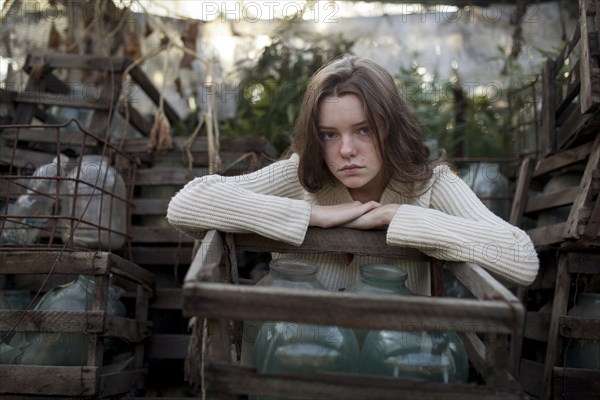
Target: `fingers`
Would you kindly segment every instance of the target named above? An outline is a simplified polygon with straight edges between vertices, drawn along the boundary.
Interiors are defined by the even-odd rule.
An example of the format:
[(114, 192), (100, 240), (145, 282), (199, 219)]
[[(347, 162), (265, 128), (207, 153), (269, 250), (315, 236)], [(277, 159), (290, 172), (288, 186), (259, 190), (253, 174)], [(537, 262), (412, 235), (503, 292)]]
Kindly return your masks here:
[(376, 208), (382, 205), (379, 203), (374, 201), (363, 203), (355, 200), (355, 202), (347, 203), (331, 206), (312, 205), (311, 210), (311, 215), (309, 223), (312, 226), (319, 226), (324, 228), (328, 228), (336, 226), (340, 226), (358, 218)]

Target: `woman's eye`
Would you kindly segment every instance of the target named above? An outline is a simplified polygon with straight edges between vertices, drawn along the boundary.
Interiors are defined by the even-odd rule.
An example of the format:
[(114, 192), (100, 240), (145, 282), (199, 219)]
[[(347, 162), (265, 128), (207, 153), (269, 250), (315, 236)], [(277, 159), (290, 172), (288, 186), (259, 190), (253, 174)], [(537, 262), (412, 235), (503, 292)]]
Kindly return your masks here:
[(325, 140), (330, 140), (334, 138), (335, 138), (335, 133), (329, 132), (323, 132), (322, 134), (321, 132), (321, 137)]
[(370, 129), (367, 127), (363, 127), (359, 129), (359, 134), (368, 135), (370, 133)]

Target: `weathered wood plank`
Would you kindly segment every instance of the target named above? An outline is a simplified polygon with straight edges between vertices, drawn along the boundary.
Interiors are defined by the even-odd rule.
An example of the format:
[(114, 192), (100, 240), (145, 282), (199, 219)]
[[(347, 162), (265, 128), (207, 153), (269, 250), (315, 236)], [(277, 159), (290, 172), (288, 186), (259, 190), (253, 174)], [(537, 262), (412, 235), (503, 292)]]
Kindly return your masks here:
[(550, 193), (542, 194), (530, 197), (527, 203), (525, 213), (530, 213), (566, 205), (573, 203), (579, 191), (579, 187), (573, 187), (564, 189)]
[(530, 394), (538, 398), (541, 392), (541, 388), (543, 377), (543, 364), (532, 361), (525, 359), (521, 359), (520, 372), (518, 379), (523, 388), (525, 392)]
[(570, 400), (589, 400), (597, 397), (600, 392), (600, 371), (595, 370), (575, 369), (559, 367), (555, 367), (553, 371), (553, 380), (554, 398), (567, 398)]
[(124, 58), (89, 55), (79, 55), (59, 53), (30, 53), (27, 57), (24, 68), (28, 72), (38, 61), (42, 61), (45, 67), (51, 69), (76, 69), (114, 72), (123, 71), (130, 62)]
[[(141, 67), (138, 65), (130, 69), (129, 74), (131, 77), (157, 106), (161, 100), (161, 94), (155, 86), (149, 79), (146, 74), (142, 71)], [(165, 115), (169, 121), (172, 127), (173, 126), (182, 120), (167, 100), (163, 100), (163, 107)]]
[(208, 167), (204, 168), (194, 168), (190, 171), (187, 170), (183, 164), (177, 168), (162, 167), (144, 168), (140, 168), (136, 170), (135, 185), (138, 186), (153, 186), (169, 184), (170, 185), (184, 185), (194, 178), (204, 176), (208, 174)]
[(94, 395), (97, 391), (99, 368), (86, 366), (82, 367), (73, 367), (18, 365), (0, 365), (0, 375), (2, 379), (0, 383), (0, 393), (8, 393), (42, 395), (87, 396)]
[(207, 368), (206, 372), (210, 390), (225, 393), (250, 393), (259, 396), (263, 395), (267, 396), (272, 395), (288, 398), (319, 398), (353, 400), (375, 399), (382, 400), (412, 399), (427, 400), (439, 400), (442, 393), (445, 400), (495, 400), (518, 399), (522, 398), (519, 393), (507, 390), (486, 388), (481, 386), (450, 384), (428, 383), (421, 380), (339, 374), (331, 373), (317, 373), (309, 375), (291, 375), (259, 374), (254, 370), (247, 367), (229, 365), (222, 363), (211, 363)]
[[(388, 329), (412, 331), (429, 329), (436, 330), (465, 331), (492, 331), (500, 333), (512, 333), (512, 328), (517, 322), (512, 308), (503, 301), (486, 301), (446, 298), (433, 298), (428, 296), (399, 298), (394, 296), (359, 295), (352, 293), (340, 293), (324, 291), (303, 291), (272, 287), (253, 287), (214, 283), (193, 283), (187, 280), (183, 287), (184, 299), (183, 309), (185, 315), (242, 320), (246, 319), (264, 321), (272, 320), (307, 323), (337, 325), (357, 328), (378, 329)], [(357, 315), (364, 316), (358, 320)], [(317, 308), (320, 312), (314, 313)]]
[(219, 268), (224, 252), (223, 241), (219, 232), (215, 230), (211, 230), (206, 233), (198, 250), (186, 274), (184, 282), (188, 283), (208, 281), (219, 281), (224, 278)]
[(326, 252), (335, 254), (376, 255), (387, 258), (401, 258), (414, 260), (429, 261), (428, 257), (416, 249), (392, 246), (387, 245), (385, 238), (386, 231), (365, 231), (342, 228), (325, 229), (312, 227), (308, 229), (301, 247), (291, 245), (254, 234), (234, 234), (235, 242), (237, 250), (287, 253), (285, 252), (300, 253)]
[(77, 99), (73, 96), (69, 94), (63, 94), (43, 92), (37, 92), (26, 91), (18, 93), (16, 100), (17, 103), (37, 105), (41, 104), (51, 106), (57, 106), (75, 108), (79, 108), (97, 110), (108, 110), (110, 105), (109, 101), (103, 98), (93, 99), (93, 101), (84, 99)]
[(598, 135), (591, 146), (591, 150), (582, 179), (581, 183), (579, 186), (579, 192), (574, 202), (570, 213), (564, 228), (563, 235), (564, 238), (573, 239), (578, 239), (580, 235), (579, 229), (580, 219), (581, 217), (580, 212), (591, 199), (593, 178), (600, 164), (600, 137)]
[(555, 127), (556, 123), (555, 118), (556, 91), (555, 82), (555, 68), (554, 61), (548, 58), (543, 65), (542, 76), (542, 130), (543, 154), (546, 155), (552, 154), (556, 148), (556, 142)]
[(108, 272), (108, 253), (81, 252), (65, 253), (61, 253), (58, 251), (22, 252), (13, 251), (9, 252), (0, 252), (0, 273), (5, 274), (46, 274), (51, 271), (55, 274), (69, 274), (100, 275)]
[(538, 161), (531, 178), (535, 178), (574, 164), (581, 161), (585, 160), (591, 152), (591, 148), (589, 144), (583, 144), (571, 149), (565, 150), (551, 156), (546, 157)]
[(143, 198), (133, 199), (133, 209), (131, 210), (133, 215), (162, 215), (166, 217), (167, 208), (171, 198), (149, 199)]
[(591, 340), (600, 340), (600, 319), (587, 318), (568, 316), (561, 316), (559, 319), (559, 334), (566, 338), (571, 338)]
[(0, 310), (0, 318), (1, 330), (5, 331), (26, 332), (87, 332), (91, 334), (100, 333), (104, 330), (104, 319), (105, 313), (101, 311), (89, 311), (85, 312), (67, 311), (14, 311)]
[(530, 237), (536, 248), (540, 247), (559, 243), (564, 240), (563, 236), (563, 232), (566, 222), (555, 224), (527, 230), (527, 233)]
[(577, 252), (575, 253), (570, 253), (567, 255), (568, 259), (568, 263), (567, 270), (569, 273), (594, 274), (600, 274), (600, 254), (591, 252)]
[(518, 226), (520, 225), (522, 217), (528, 205), (528, 191), (534, 166), (533, 159), (529, 157), (525, 157), (521, 163), (518, 174), (517, 179), (516, 187), (513, 199), (509, 221), (512, 225)]
[(131, 226), (132, 243), (176, 243), (187, 244), (192, 243), (194, 239), (171, 226), (162, 227), (148, 226)]

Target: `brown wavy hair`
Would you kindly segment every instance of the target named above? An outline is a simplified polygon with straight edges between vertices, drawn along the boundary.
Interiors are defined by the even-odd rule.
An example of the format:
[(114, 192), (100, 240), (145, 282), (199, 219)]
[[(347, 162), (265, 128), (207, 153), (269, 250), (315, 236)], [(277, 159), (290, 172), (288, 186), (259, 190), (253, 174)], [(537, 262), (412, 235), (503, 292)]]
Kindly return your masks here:
[(355, 56), (343, 56), (321, 67), (312, 77), (305, 92), (293, 132), (291, 150), (299, 155), (299, 179), (304, 188), (310, 192), (317, 192), (327, 184), (335, 184), (335, 179), (327, 167), (324, 157), (323, 146), (318, 127), (320, 105), (323, 99), (332, 96), (338, 97), (349, 94), (356, 95), (362, 103), (367, 122), (371, 130), (376, 130), (375, 146), (381, 159), (387, 177), (403, 183), (413, 184), (428, 180), (432, 175), (433, 164), (428, 147), (424, 144), (422, 131), (411, 110), (400, 93), (392, 77), (383, 67), (368, 59)]

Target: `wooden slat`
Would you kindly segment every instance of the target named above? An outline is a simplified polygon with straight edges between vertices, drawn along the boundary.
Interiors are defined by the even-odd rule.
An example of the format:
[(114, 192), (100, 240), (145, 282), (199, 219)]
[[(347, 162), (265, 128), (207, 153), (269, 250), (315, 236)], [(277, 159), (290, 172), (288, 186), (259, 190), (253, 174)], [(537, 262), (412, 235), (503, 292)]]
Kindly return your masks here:
[(571, 280), (571, 276), (567, 271), (568, 259), (566, 255), (560, 253), (559, 257), (555, 288), (552, 309), (551, 323), (548, 332), (548, 340), (546, 350), (546, 361), (545, 361), (541, 393), (539, 398), (545, 400), (550, 399), (551, 395), (552, 384), (553, 368), (556, 363), (557, 358), (560, 357), (561, 352), (559, 336), (559, 330), (560, 316), (566, 315), (568, 304), (568, 298)]
[(19, 149), (21, 148), (14, 149), (7, 146), (0, 146), (0, 165), (10, 165), (14, 167), (34, 167), (52, 162), (55, 155), (31, 150)]
[(581, 113), (584, 114), (590, 111), (594, 105), (594, 99), (592, 93), (591, 70), (598, 67), (597, 63), (591, 53), (593, 44), (598, 42), (590, 39), (590, 33), (596, 32), (595, 25), (594, 16), (587, 13), (588, 5), (584, 6), (580, 6), (580, 15), (579, 22), (581, 30), (580, 45), (581, 86), (580, 93), (580, 99)]
[[(279, 156), (278, 152), (269, 141), (263, 137), (253, 136), (246, 136), (244, 137), (231, 138), (227, 137), (220, 138), (220, 144), (219, 148), (226, 154), (231, 153), (235, 153), (240, 155), (250, 152), (263, 153), (270, 157), (274, 158)], [(123, 151), (131, 154), (140, 155), (148, 154), (148, 139), (127, 139), (124, 143)], [(208, 144), (206, 138), (200, 137), (195, 140), (190, 147), (191, 153), (208, 153)], [(174, 149), (170, 151), (165, 151), (164, 154), (173, 154), (179, 156), (181, 155), (181, 150), (187, 139), (183, 137), (175, 137), (173, 140)], [(226, 160), (234, 161), (234, 158), (226, 158)]]
[(224, 252), (223, 241), (219, 232), (215, 230), (211, 230), (206, 233), (189, 269), (186, 274), (184, 282), (189, 283), (207, 281), (219, 281), (223, 278), (222, 273), (219, 269)]
[(28, 332), (77, 332), (100, 333), (103, 331), (104, 321), (104, 312), (98, 311), (77, 312), (73, 311), (14, 311), (0, 310), (0, 319), (3, 331)]
[(600, 274), (600, 254), (592, 252), (577, 252), (573, 253), (570, 253), (567, 255), (568, 259), (567, 271), (572, 274), (578, 274), (576, 273), (587, 274)]
[(193, 243), (194, 239), (171, 226), (164, 227), (142, 226), (131, 226), (132, 243), (165, 243), (186, 244)]
[(555, 60), (557, 70), (560, 70), (564, 64), (566, 59), (570, 56), (572, 51), (577, 47), (578, 47), (581, 33), (579, 22), (578, 20), (567, 42)]
[(562, 316), (559, 320), (559, 334), (566, 338), (570, 338), (592, 340), (600, 340), (600, 319), (587, 318), (568, 316)]
[(565, 150), (551, 156), (542, 159), (538, 161), (532, 175), (532, 179), (574, 164), (586, 159), (590, 153), (591, 149), (590, 144), (584, 144), (571, 149)]
[(237, 250), (288, 253), (305, 253), (326, 252), (336, 254), (370, 255), (375, 254), (380, 257), (389, 258), (400, 258), (414, 260), (429, 261), (428, 257), (414, 248), (388, 246), (385, 239), (386, 231), (365, 231), (342, 228), (336, 228), (326, 229), (311, 227), (307, 232), (303, 243), (301, 247), (291, 245), (254, 234), (235, 234), (234, 238)]
[[(45, 274), (51, 271), (55, 274), (88, 274), (99, 275), (107, 273), (108, 269), (108, 253), (79, 252), (69, 253), (62, 253), (54, 251), (24, 252), (10, 251), (12, 252), (0, 252), (0, 272), (4, 274)], [(60, 254), (60, 262), (56, 261)]]
[(370, 376), (346, 375), (329, 373), (318, 373), (307, 375), (288, 375), (260, 374), (247, 367), (229, 365), (222, 363), (211, 363), (206, 370), (206, 379), (209, 384), (208, 389), (218, 392), (229, 393), (249, 393), (261, 396), (273, 396), (291, 398), (298, 396), (305, 398), (319, 398), (353, 400), (375, 399), (382, 400), (412, 399), (427, 400), (439, 400), (442, 393), (445, 400), (495, 400), (522, 399), (521, 395), (516, 391), (470, 385), (431, 383), (413, 379), (405, 379)]
[(555, 224), (527, 230), (527, 233), (530, 237), (536, 248), (538, 248), (542, 246), (546, 246), (562, 242), (564, 240), (563, 235), (564, 228), (566, 223), (562, 221), (562, 223)]
[(518, 379), (522, 386), (524, 391), (538, 398), (541, 392), (541, 388), (543, 377), (543, 364), (532, 361), (526, 359), (522, 359), (521, 362), (519, 378)]
[[(512, 326), (517, 323), (513, 310), (503, 301), (485, 301), (444, 298), (433, 298), (428, 296), (399, 298), (395, 296), (358, 295), (353, 293), (340, 293), (325, 291), (302, 291), (276, 287), (252, 287), (236, 285), (212, 283), (195, 283), (185, 282), (183, 290), (184, 296), (183, 315), (238, 320), (251, 320), (266, 321), (271, 320), (336, 325), (358, 328), (377, 329), (388, 329), (412, 331), (420, 330), (483, 331), (491, 330), (498, 333), (512, 333)], [(362, 319), (357, 319), (356, 315), (364, 315)]]
[(94, 138), (79, 131), (68, 131), (64, 129), (45, 127), (38, 128), (25, 128), (5, 130), (2, 135), (9, 143), (15, 140), (42, 143), (56, 144), (59, 141), (61, 145), (80, 146), (86, 146), (95, 147), (99, 145), (99, 141)]
[(41, 104), (51, 106), (57, 106), (74, 108), (78, 108), (98, 110), (109, 110), (109, 102), (103, 98), (95, 99), (92, 101), (77, 99), (73, 96), (69, 94), (43, 93), (24, 91), (19, 93), (17, 96), (16, 102), (26, 104), (33, 104), (37, 105)]
[(55, 69), (75, 69), (118, 72), (124, 70), (129, 63), (126, 59), (122, 58), (91, 55), (79, 55), (56, 53), (32, 53), (27, 56), (24, 67), (27, 72), (35, 65), (38, 60), (41, 60), (46, 68)]
[[(569, 106), (579, 93), (580, 85), (580, 61), (578, 60), (571, 68), (566, 82), (557, 90), (556, 97), (555, 111), (557, 115), (562, 114), (565, 109)], [(577, 107), (578, 114), (581, 114), (580, 107)], [(555, 72), (559, 72), (559, 70), (555, 68)], [(563, 77), (559, 77), (560, 80)]]
[(597, 398), (600, 391), (600, 371), (594, 370), (576, 369), (556, 367), (553, 370), (553, 380), (554, 398), (563, 398), (571, 400), (589, 400)]
[(116, 337), (124, 339), (131, 343), (139, 343), (151, 335), (151, 323), (128, 318), (120, 317), (112, 315), (107, 315), (103, 331), (104, 336)]
[(150, 272), (131, 261), (125, 259), (113, 253), (105, 253), (107, 257), (107, 262), (110, 266), (110, 270), (113, 274), (125, 277), (133, 281), (141, 284), (150, 291), (154, 284), (154, 275)]
[(521, 163), (518, 174), (515, 192), (513, 198), (513, 202), (511, 208), (510, 219), (509, 221), (512, 225), (519, 226), (523, 215), (528, 205), (528, 191), (534, 166), (533, 159), (526, 157)]
[(8, 393), (42, 395), (85, 396), (89, 396), (93, 395), (97, 392), (96, 388), (98, 380), (99, 368), (86, 366), (82, 367), (72, 367), (21, 365), (0, 365), (0, 375), (2, 379), (0, 383), (0, 393)]
[(543, 155), (552, 154), (555, 150), (556, 146), (555, 135), (555, 109), (556, 99), (555, 76), (555, 68), (554, 61), (550, 59), (547, 59), (543, 66), (542, 79), (542, 129), (543, 151)]
[(189, 171), (185, 168), (182, 166), (178, 168), (161, 167), (145, 168), (140, 168), (136, 170), (135, 185), (138, 186), (151, 186), (164, 185), (168, 182), (168, 185), (184, 185), (194, 178), (204, 176), (208, 174), (208, 167), (204, 168), (195, 168)]
[(568, 205), (573, 203), (579, 191), (579, 187), (573, 187), (565, 189), (549, 193), (529, 197), (527, 208), (525, 210), (526, 213), (535, 212), (561, 206)]
[(563, 237), (571, 239), (578, 239), (580, 235), (579, 229), (578, 227), (580, 223), (580, 210), (582, 210), (591, 199), (591, 194), (593, 179), (595, 172), (598, 168), (600, 161), (600, 136), (597, 136), (591, 147), (591, 151), (589, 156), (579, 189), (579, 193), (574, 202), (563, 232)]
[[(145, 73), (142, 70), (139, 65), (138, 65), (129, 70), (129, 74), (131, 77), (142, 89), (155, 104), (159, 104), (161, 101), (161, 94), (155, 86), (149, 79)], [(165, 115), (172, 126), (176, 125), (180, 120), (180, 118), (168, 101), (163, 99), (163, 107)]]

